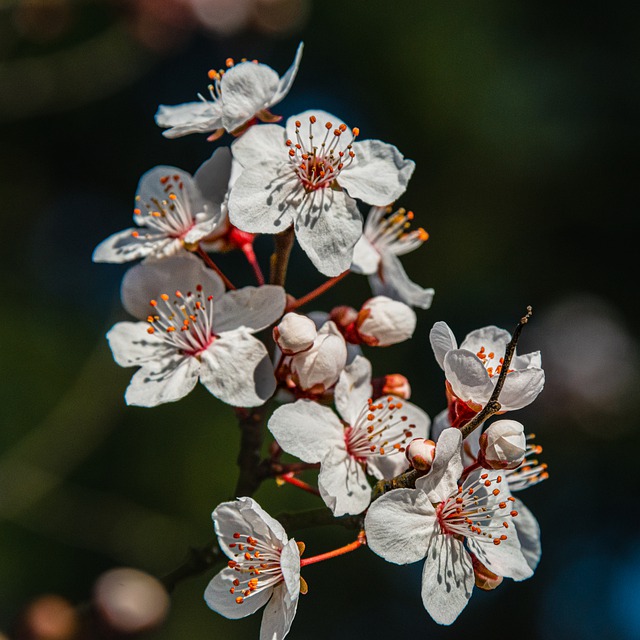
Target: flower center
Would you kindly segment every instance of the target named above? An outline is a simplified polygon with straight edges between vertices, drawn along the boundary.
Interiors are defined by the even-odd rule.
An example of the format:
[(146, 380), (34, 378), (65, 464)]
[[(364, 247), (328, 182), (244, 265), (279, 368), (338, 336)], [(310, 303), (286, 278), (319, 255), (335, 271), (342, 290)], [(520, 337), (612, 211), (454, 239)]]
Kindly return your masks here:
[[(492, 351), (487, 353), (485, 348), (483, 345), (476, 354), (476, 355), (485, 367), (490, 378), (501, 373), (504, 360), (503, 356), (499, 358), (496, 365), (495, 353)], [(511, 369), (507, 373), (513, 372), (515, 370)]]
[[(287, 138), (286, 145), (289, 149), (289, 156), (290, 162), (305, 191), (309, 192), (328, 187), (334, 183), (341, 171), (349, 166), (355, 157), (355, 153), (352, 147), (352, 143), (359, 134), (359, 128), (353, 128), (350, 139), (346, 140), (343, 136), (348, 130), (347, 126), (343, 124), (334, 129), (332, 122), (326, 122), (324, 126), (324, 133), (320, 128), (314, 115), (309, 117), (308, 138), (306, 141), (301, 132), (302, 122), (295, 121), (295, 141)], [(317, 141), (314, 131), (319, 135)]]
[(404, 452), (407, 444), (413, 437), (414, 424), (408, 424), (408, 416), (402, 413), (403, 405), (399, 398), (389, 396), (374, 403), (370, 398), (352, 426), (347, 426), (344, 435), (347, 452), (358, 461), (364, 463), (368, 457), (379, 455), (391, 455)]
[(483, 538), (498, 545), (508, 537), (506, 532), (510, 527), (510, 520), (517, 516), (518, 512), (512, 509), (512, 504), (515, 500), (512, 496), (500, 497), (502, 490), (500, 486), (503, 480), (503, 475), (494, 476), (484, 472), (474, 480), (467, 479), (455, 494), (437, 505), (436, 514), (442, 533), (455, 536)]
[(204, 297), (202, 290), (202, 285), (197, 285), (195, 294), (190, 291), (185, 294), (179, 291), (175, 291), (175, 299), (171, 300), (169, 295), (163, 293), (159, 296), (159, 300), (151, 300), (150, 304), (155, 311), (146, 318), (150, 325), (147, 331), (151, 334), (156, 334), (165, 342), (185, 355), (197, 356), (209, 347), (217, 336), (213, 330), (213, 296)]
[(529, 434), (527, 437), (527, 447), (525, 455), (525, 460), (522, 465), (512, 470), (505, 470), (504, 473), (508, 480), (511, 491), (518, 491), (532, 486), (547, 479), (549, 476), (546, 463), (541, 463), (533, 457), (542, 453), (542, 446), (533, 444), (534, 434)]
[(234, 559), (228, 561), (228, 567), (236, 571), (238, 575), (233, 581), (233, 585), (230, 589), (230, 595), (235, 596), (236, 604), (241, 604), (249, 597), (284, 580), (282, 573), (280, 558), (282, 550), (273, 546), (270, 542), (260, 540), (250, 535), (245, 536), (237, 532), (233, 534), (234, 542), (228, 544), (234, 555)]
[(429, 238), (429, 234), (422, 228), (410, 230), (411, 222), (414, 218), (414, 213), (401, 208), (394, 212), (390, 206), (385, 209), (377, 207), (371, 212), (365, 226), (365, 237), (380, 251), (386, 250), (398, 255), (402, 255), (412, 251), (420, 246)]
[[(181, 238), (195, 225), (188, 196), (185, 192), (181, 177), (177, 174), (169, 174), (161, 177), (159, 181), (166, 197), (161, 199), (156, 197), (151, 198), (149, 202), (143, 202), (138, 194), (135, 199), (138, 205), (134, 210), (134, 215), (140, 218), (143, 225), (154, 229), (169, 237)], [(139, 231), (133, 231), (132, 235), (137, 238), (141, 236)]]

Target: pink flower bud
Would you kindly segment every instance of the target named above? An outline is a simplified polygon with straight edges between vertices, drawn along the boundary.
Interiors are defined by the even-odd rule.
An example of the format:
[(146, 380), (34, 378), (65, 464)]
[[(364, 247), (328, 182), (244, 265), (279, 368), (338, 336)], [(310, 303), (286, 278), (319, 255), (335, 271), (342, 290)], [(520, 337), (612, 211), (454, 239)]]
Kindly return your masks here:
[(373, 391), (372, 396), (376, 398), (387, 395), (393, 395), (406, 400), (410, 399), (411, 393), (411, 388), (408, 379), (404, 376), (400, 374), (389, 374), (379, 378), (372, 379)]
[(317, 335), (315, 324), (309, 317), (291, 312), (284, 315), (280, 323), (273, 330), (273, 337), (284, 355), (293, 355), (307, 350), (311, 348)]
[(415, 438), (410, 442), (406, 448), (405, 455), (414, 469), (421, 471), (427, 471), (431, 468), (435, 455), (436, 444), (431, 440), (420, 438)]
[(479, 462), (484, 468), (497, 469), (515, 469), (523, 462), (526, 452), (526, 438), (524, 434), (524, 428), (522, 424), (513, 420), (499, 420), (490, 425), (480, 438)]
[(404, 303), (393, 300), (384, 296), (377, 296), (367, 301), (360, 310), (356, 324), (357, 331), (361, 341), (370, 346), (377, 346), (382, 347), (392, 345), (406, 340), (412, 336), (416, 325), (416, 316), (414, 311)]

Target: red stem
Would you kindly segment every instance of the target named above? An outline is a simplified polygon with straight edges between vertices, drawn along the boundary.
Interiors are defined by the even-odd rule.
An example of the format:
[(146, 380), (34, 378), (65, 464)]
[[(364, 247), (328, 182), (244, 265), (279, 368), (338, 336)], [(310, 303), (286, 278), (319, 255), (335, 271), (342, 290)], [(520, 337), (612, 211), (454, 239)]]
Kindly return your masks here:
[(365, 532), (361, 531), (355, 541), (345, 546), (323, 554), (306, 558), (301, 558), (300, 565), (302, 567), (346, 554), (353, 551), (366, 544), (366, 539)]
[(288, 306), (287, 311), (292, 311), (308, 303), (332, 287), (348, 275), (351, 271), (347, 270), (340, 274), (330, 279), (309, 293), (293, 302)]
[(479, 462), (474, 462), (464, 469), (462, 473), (460, 478), (460, 482), (463, 482), (471, 472), (481, 468), (481, 466)]
[(319, 496), (320, 494), (318, 490), (314, 487), (303, 481), (295, 477), (294, 472), (291, 472), (278, 476), (275, 478), (304, 490), (311, 494)]
[(220, 276), (228, 290), (235, 290), (236, 288), (226, 276), (222, 272), (219, 268), (213, 261), (209, 255), (199, 245), (196, 251), (198, 255), (202, 258), (206, 265), (213, 270)]
[(252, 243), (243, 243), (240, 248), (253, 270), (257, 281), (259, 286), (265, 285), (265, 279), (262, 271), (256, 257), (253, 247)]

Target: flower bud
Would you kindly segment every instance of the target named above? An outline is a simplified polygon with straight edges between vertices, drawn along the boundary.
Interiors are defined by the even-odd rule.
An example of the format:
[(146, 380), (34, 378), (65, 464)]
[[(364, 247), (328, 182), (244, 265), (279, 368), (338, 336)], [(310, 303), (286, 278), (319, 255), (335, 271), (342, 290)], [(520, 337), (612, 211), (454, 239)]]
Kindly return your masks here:
[(347, 356), (347, 347), (343, 336), (332, 321), (328, 321), (319, 330), (311, 348), (292, 357), (289, 365), (292, 373), (296, 376), (298, 385), (303, 391), (310, 391), (314, 393), (322, 393), (334, 385), (346, 364)]
[(356, 326), (361, 342), (371, 346), (377, 346), (382, 347), (392, 345), (406, 340), (412, 336), (416, 325), (416, 316), (414, 311), (407, 305), (401, 302), (393, 300), (384, 296), (377, 296), (365, 302), (358, 315)]
[(393, 395), (406, 400), (410, 399), (411, 393), (411, 388), (408, 379), (404, 376), (400, 374), (389, 374), (382, 377), (372, 379), (373, 391), (372, 397), (376, 398), (387, 395)]
[[(21, 615), (15, 630), (16, 637), (22, 640), (67, 640), (76, 636), (79, 629), (79, 618), (76, 609), (65, 599), (57, 595), (43, 595), (32, 601)], [(0, 632), (0, 640), (8, 640), (6, 636)]]
[(273, 337), (284, 355), (293, 355), (307, 350), (311, 348), (317, 335), (317, 331), (314, 322), (309, 317), (291, 312), (284, 315), (281, 321), (273, 330)]
[(526, 438), (524, 434), (524, 428), (522, 424), (513, 420), (498, 420), (489, 426), (480, 438), (479, 462), (484, 468), (495, 469), (515, 469), (523, 462), (526, 452)]
[(431, 467), (435, 456), (436, 444), (431, 440), (420, 438), (415, 438), (406, 446), (405, 454), (408, 460), (414, 469), (421, 471), (428, 471)]
[(496, 574), (489, 570), (485, 565), (481, 563), (475, 555), (471, 554), (473, 568), (475, 580), (475, 585), (480, 589), (487, 591), (497, 588), (503, 582), (503, 577)]

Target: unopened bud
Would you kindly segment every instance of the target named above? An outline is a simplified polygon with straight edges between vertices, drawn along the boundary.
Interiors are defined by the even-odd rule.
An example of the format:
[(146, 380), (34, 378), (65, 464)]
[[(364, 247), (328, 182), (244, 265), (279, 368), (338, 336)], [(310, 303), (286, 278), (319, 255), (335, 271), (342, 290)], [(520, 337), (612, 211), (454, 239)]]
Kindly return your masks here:
[(475, 555), (471, 554), (473, 570), (474, 570), (475, 584), (478, 588), (487, 591), (497, 588), (503, 582), (503, 577), (496, 574), (489, 570), (485, 565), (481, 563)]
[(373, 398), (389, 395), (393, 395), (406, 400), (410, 399), (411, 393), (411, 388), (408, 379), (404, 376), (400, 374), (389, 374), (379, 378), (372, 379), (373, 393)]
[(154, 577), (141, 571), (129, 568), (118, 568), (106, 572), (99, 577), (94, 587), (94, 604), (103, 622), (112, 630), (121, 634), (135, 634), (158, 627), (164, 620), (169, 610), (169, 597), (162, 583)]
[(421, 471), (427, 471), (431, 468), (435, 456), (436, 444), (431, 440), (420, 438), (415, 438), (406, 446), (405, 454), (408, 460), (414, 469)]
[(484, 468), (495, 469), (515, 469), (523, 462), (526, 452), (526, 439), (523, 424), (513, 420), (499, 420), (490, 425), (480, 438), (480, 449), (478, 461)]
[(311, 348), (317, 335), (317, 331), (314, 322), (309, 317), (291, 312), (284, 315), (281, 321), (273, 330), (273, 337), (284, 355), (293, 355), (307, 350)]
[(377, 346), (381, 347), (393, 345), (408, 339), (412, 336), (416, 326), (416, 316), (414, 311), (407, 305), (401, 302), (393, 300), (384, 296), (378, 296), (366, 301), (358, 314), (356, 326), (360, 341), (370, 346)]
[[(68, 640), (77, 634), (79, 627), (78, 614), (72, 605), (65, 599), (57, 595), (44, 595), (31, 602), (21, 616), (16, 629), (16, 637), (22, 640)], [(0, 639), (5, 639), (4, 635), (0, 632)]]

